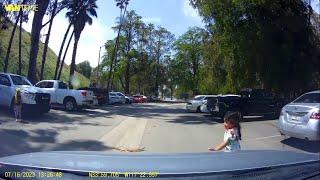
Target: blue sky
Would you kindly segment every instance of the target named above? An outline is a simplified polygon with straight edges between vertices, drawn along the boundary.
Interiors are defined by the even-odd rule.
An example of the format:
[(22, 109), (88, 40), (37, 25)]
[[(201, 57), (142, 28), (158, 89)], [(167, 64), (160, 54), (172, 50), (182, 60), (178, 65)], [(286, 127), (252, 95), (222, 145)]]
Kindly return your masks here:
[[(142, 16), (144, 22), (162, 26), (166, 28), (176, 36), (176, 37), (184, 33), (189, 28), (187, 27), (198, 26), (203, 27), (204, 25), (197, 13), (189, 4), (189, 0), (131, 0), (128, 6), (127, 10), (135, 10), (138, 15)], [(79, 63), (85, 60), (88, 60), (92, 66), (96, 66), (98, 61), (99, 47), (103, 45), (106, 41), (115, 37), (116, 33), (111, 29), (115, 24), (116, 18), (119, 16), (120, 10), (115, 4), (115, 0), (97, 0), (98, 9), (97, 11), (98, 15), (98, 18), (94, 18), (92, 26), (87, 25), (83, 31), (79, 42), (77, 54), (76, 63)], [(61, 42), (69, 22), (65, 19), (65, 12), (61, 12), (54, 20), (53, 24), (52, 35), (50, 38), (49, 46), (58, 54)], [(66, 63), (70, 65), (73, 44), (70, 44), (69, 51), (66, 58)], [(31, 30), (32, 22), (31, 20), (23, 26), (30, 32)], [(45, 27), (42, 33), (48, 31)], [(33, 18), (31, 13), (30, 18), (31, 19)], [(43, 42), (44, 38), (42, 38)]]
[[(166, 28), (177, 37), (187, 31), (188, 27), (197, 26), (203, 27), (204, 25), (196, 10), (189, 5), (189, 0), (131, 0), (128, 6), (128, 10), (135, 10), (137, 14), (141, 16), (146, 23), (152, 23)], [(116, 7), (114, 0), (97, 0), (98, 8), (98, 18), (94, 18), (92, 26), (87, 25), (83, 31), (79, 42), (77, 54), (76, 63), (79, 63), (88, 59), (92, 66), (96, 66), (98, 61), (99, 47), (103, 45), (108, 40), (114, 38), (116, 33), (111, 29), (115, 24), (115, 20), (119, 15), (120, 11), (118, 7)], [(49, 46), (58, 54), (61, 42), (68, 25), (68, 22), (65, 17), (65, 12), (61, 12), (54, 20), (53, 24), (52, 35), (50, 38)], [(31, 13), (29, 23), (22, 25), (29, 33), (31, 30), (33, 14)], [(73, 43), (71, 43), (69, 51), (66, 58), (66, 63), (70, 65)], [(319, 14), (319, 0), (312, 0), (312, 6)], [(45, 27), (42, 32), (43, 34), (48, 30)], [(48, 17), (47, 18), (43, 21), (47, 21)], [(42, 38), (43, 42), (44, 38)]]

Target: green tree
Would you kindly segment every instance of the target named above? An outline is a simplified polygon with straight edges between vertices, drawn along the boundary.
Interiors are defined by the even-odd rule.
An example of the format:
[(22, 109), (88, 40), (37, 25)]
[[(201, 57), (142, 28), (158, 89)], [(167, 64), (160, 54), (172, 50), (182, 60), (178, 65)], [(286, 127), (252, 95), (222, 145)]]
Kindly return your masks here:
[(90, 26), (92, 23), (92, 16), (97, 18), (96, 8), (97, 10), (96, 0), (84, 0), (82, 1), (70, 1), (68, 5), (67, 6), (68, 11), (67, 14), (66, 14), (72, 24), (74, 28), (74, 44), (73, 48), (72, 59), (70, 67), (70, 74), (69, 85), (71, 85), (71, 79), (73, 78), (74, 72), (76, 67), (75, 66), (76, 56), (78, 43), (82, 32), (87, 22)]
[(206, 47), (212, 50), (206, 51), (213, 61), (213, 65), (224, 68), (226, 75), (226, 82), (222, 90), (236, 92), (244, 87), (259, 87), (284, 92), (299, 92), (319, 88), (309, 80), (314, 79), (313, 74), (318, 71), (316, 68), (319, 63), (319, 46), (316, 45), (318, 41), (309, 22), (309, 9), (306, 2), (299, 0), (292, 1), (282, 0), (241, 0), (227, 1), (219, 0), (215, 1), (205, 0), (190, 0), (191, 4), (198, 9), (200, 14), (213, 34), (211, 44)]
[(176, 51), (175, 58), (171, 63), (171, 67), (172, 81), (179, 85), (181, 87), (183, 87), (192, 91), (194, 95), (199, 93), (199, 81), (201, 80), (200, 73), (201, 66), (203, 66), (204, 60), (204, 55), (203, 50), (205, 41), (208, 37), (208, 33), (205, 30), (198, 27), (192, 27), (194, 28), (189, 28), (189, 30), (177, 39), (174, 44), (174, 50)]
[(89, 61), (86, 61), (82, 62), (76, 65), (76, 68), (77, 72), (81, 73), (82, 74), (89, 79), (90, 79), (92, 70), (92, 68)]

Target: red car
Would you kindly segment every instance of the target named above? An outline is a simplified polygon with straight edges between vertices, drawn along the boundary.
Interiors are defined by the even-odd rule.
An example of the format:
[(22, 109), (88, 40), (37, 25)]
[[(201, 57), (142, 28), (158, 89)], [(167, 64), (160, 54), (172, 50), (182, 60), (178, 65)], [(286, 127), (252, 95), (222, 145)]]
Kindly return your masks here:
[(135, 103), (146, 103), (147, 101), (147, 97), (142, 95), (134, 95), (133, 98)]

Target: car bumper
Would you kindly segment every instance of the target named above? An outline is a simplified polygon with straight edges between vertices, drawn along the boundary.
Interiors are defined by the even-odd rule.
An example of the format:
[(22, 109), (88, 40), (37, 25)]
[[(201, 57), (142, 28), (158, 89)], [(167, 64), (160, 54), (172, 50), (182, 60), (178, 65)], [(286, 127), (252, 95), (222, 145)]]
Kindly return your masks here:
[(195, 111), (198, 109), (196, 107), (191, 104), (187, 104), (186, 107), (187, 110), (190, 111)]
[(298, 124), (287, 121), (282, 117), (284, 116), (280, 116), (278, 123), (278, 128), (281, 134), (288, 135), (288, 136), (297, 138), (302, 139), (307, 139), (313, 141), (319, 141), (320, 139), (320, 120), (310, 119), (309, 120), (307, 124)]
[(22, 104), (22, 112), (27, 114), (42, 113), (49, 112), (50, 108), (50, 104)]
[(93, 106), (93, 100), (86, 100), (82, 101), (82, 102), (79, 106), (85, 107), (89, 107)]

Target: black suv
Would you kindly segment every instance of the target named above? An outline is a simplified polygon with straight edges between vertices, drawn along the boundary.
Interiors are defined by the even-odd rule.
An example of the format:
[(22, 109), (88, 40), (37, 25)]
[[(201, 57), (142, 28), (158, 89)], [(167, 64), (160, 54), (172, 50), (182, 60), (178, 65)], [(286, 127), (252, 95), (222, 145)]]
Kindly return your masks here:
[(212, 115), (222, 117), (229, 111), (238, 112), (243, 116), (246, 115), (269, 115), (278, 116), (282, 106), (284, 105), (284, 101), (280, 99), (276, 98), (274, 94), (269, 91), (262, 89), (244, 89), (237, 95), (225, 95), (211, 98), (207, 100), (207, 108)]

